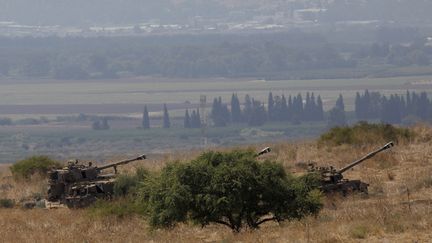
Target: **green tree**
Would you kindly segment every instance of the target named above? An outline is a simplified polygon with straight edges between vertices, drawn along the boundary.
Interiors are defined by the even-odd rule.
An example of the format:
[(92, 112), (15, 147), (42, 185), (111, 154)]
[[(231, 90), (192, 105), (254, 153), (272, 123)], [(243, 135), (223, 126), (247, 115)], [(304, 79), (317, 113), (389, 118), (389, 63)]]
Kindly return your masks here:
[(230, 113), (227, 107), (227, 105), (222, 103), (222, 98), (220, 97), (214, 99), (212, 107), (211, 115), (213, 122), (216, 127), (222, 127), (226, 126), (230, 119)]
[(346, 118), (343, 99), (342, 95), (340, 94), (333, 109), (330, 110), (329, 115), (329, 119), (328, 124), (330, 127), (339, 126), (344, 126), (347, 124), (346, 119)]
[(187, 108), (185, 112), (184, 123), (184, 128), (191, 128), (191, 117), (190, 117), (188, 109)]
[(317, 102), (317, 120), (319, 121), (323, 121), (324, 119), (324, 114), (323, 103), (320, 95), (318, 95)]
[(149, 115), (147, 107), (147, 105), (145, 105), (144, 108), (142, 123), (142, 127), (145, 129), (150, 129), (150, 122)]
[(248, 93), (247, 95), (246, 93), (245, 97), (244, 108), (242, 114), (243, 112), (243, 117), (244, 121), (248, 122), (249, 121), (253, 111), (253, 106), (252, 101)]
[(163, 128), (170, 128), (171, 125), (170, 120), (169, 114), (167, 108), (166, 104), (164, 104), (163, 111)]
[(260, 101), (255, 101), (257, 100), (252, 99), (252, 112), (248, 122), (249, 127), (250, 126), (262, 126), (266, 121), (268, 116), (264, 106)]
[(144, 181), (141, 186), (139, 195), (141, 200), (148, 203), (149, 212), (151, 225), (157, 227), (171, 227), (180, 222), (191, 221), (204, 226), (214, 223), (226, 226), (237, 232), (246, 225), (253, 229), (257, 229), (262, 224), (269, 221), (281, 222), (285, 220), (300, 219), (308, 215), (317, 214), (322, 207), (321, 194), (318, 189), (319, 182), (315, 175), (309, 174), (298, 178), (286, 173), (282, 165), (273, 161), (258, 162), (254, 151), (235, 150), (230, 152), (206, 152), (194, 160), (188, 163), (177, 163), (171, 164), (164, 168), (160, 175)]
[(237, 123), (241, 122), (242, 118), (241, 109), (239, 100), (237, 96), (237, 94), (233, 94), (231, 100), (231, 112), (232, 122)]
[(197, 111), (193, 110), (190, 120), (191, 118), (191, 127), (194, 128), (201, 128), (201, 119), (199, 111), (199, 109), (195, 110)]
[(110, 128), (108, 121), (108, 118), (104, 118), (100, 120), (95, 120), (92, 124), (92, 129), (95, 130), (109, 130)]
[(275, 119), (274, 108), (275, 110), (275, 103), (272, 92), (269, 92), (268, 99), (268, 118), (271, 122), (272, 121)]

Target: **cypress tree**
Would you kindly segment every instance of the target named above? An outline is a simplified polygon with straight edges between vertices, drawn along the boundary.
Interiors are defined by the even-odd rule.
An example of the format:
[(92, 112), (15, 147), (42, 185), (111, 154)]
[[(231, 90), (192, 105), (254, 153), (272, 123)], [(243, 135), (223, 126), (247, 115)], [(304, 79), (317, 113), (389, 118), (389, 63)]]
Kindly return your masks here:
[(300, 124), (303, 119), (303, 112), (304, 114), (303, 105), (303, 101), (302, 97), (300, 93), (298, 93), (298, 94), (293, 100), (293, 113), (292, 122), (295, 124)]
[(220, 112), (220, 106), (219, 102), (217, 98), (214, 98), (212, 106), (211, 115), (211, 117), (215, 125), (215, 126), (219, 126)]
[(228, 122), (230, 119), (230, 114), (226, 104), (222, 104), (222, 98), (220, 97), (214, 99), (212, 109), (211, 115), (215, 126), (217, 127), (221, 127), (226, 126)]
[(252, 99), (252, 112), (249, 120), (248, 123), (249, 126), (260, 126), (264, 124), (266, 120), (267, 114), (264, 105), (259, 101)]
[(109, 124), (108, 123), (108, 117), (107, 119), (106, 117), (102, 119), (101, 129), (104, 130), (109, 130), (110, 128)]
[(318, 114), (318, 108), (316, 104), (315, 97), (314, 93), (312, 92), (310, 100), (311, 112), (311, 120), (313, 121), (317, 121), (318, 119), (317, 112)]
[[(366, 88), (363, 98), (362, 97), (361, 107), (363, 119), (371, 119), (375, 118), (380, 114), (374, 114), (377, 112), (374, 112), (375, 110), (374, 104), (372, 102), (371, 95), (370, 95), (368, 90)], [(381, 96), (380, 93), (378, 96)], [(379, 97), (378, 98), (379, 101)]]
[(246, 93), (245, 100), (243, 113), (243, 117), (244, 121), (248, 122), (250, 118), (252, 111), (252, 102), (250, 96), (247, 94)]
[(200, 128), (201, 126), (201, 122), (199, 110), (198, 108), (195, 112), (195, 110), (192, 111), (191, 118), (191, 127), (194, 128)]
[(163, 113), (163, 128), (170, 128), (171, 125), (169, 115), (166, 104), (164, 104)]
[(355, 110), (356, 118), (360, 120), (361, 119), (363, 118), (363, 112), (362, 107), (363, 109), (361, 99), (362, 99), (359, 92), (356, 92), (355, 105)]
[(306, 98), (304, 109), (304, 116), (303, 116), (305, 121), (310, 121), (312, 117), (311, 116), (311, 115), (313, 111), (312, 112), (311, 102), (310, 93), (308, 92), (307, 91)]
[(147, 107), (147, 105), (144, 106), (143, 116), (142, 123), (142, 127), (145, 129), (150, 129), (150, 122), (149, 115)]
[(287, 120), (290, 121), (293, 119), (293, 106), (292, 97), (293, 96), (289, 95), (287, 106)]
[(336, 102), (335, 107), (338, 109), (345, 111), (345, 107), (344, 105), (343, 98), (342, 94), (340, 94)]
[(391, 112), (389, 108), (390, 107), (390, 103), (386, 96), (383, 95), (381, 99), (381, 104), (382, 108), (381, 113), (381, 122), (386, 123), (392, 123), (391, 120)]
[(194, 126), (196, 128), (201, 128), (201, 121), (199, 109), (198, 110), (197, 108), (195, 117)]
[(333, 109), (330, 110), (329, 115), (329, 119), (328, 123), (330, 127), (337, 126), (342, 126), (346, 125), (346, 121), (345, 108), (342, 95), (340, 94)]
[(407, 105), (404, 97), (403, 94), (400, 98), (401, 112), (401, 118), (402, 118), (406, 117), (408, 112), (407, 109)]
[(322, 121), (324, 120), (324, 116), (323, 103), (321, 98), (319, 94), (318, 96), (317, 101), (317, 119), (318, 121)]
[(428, 113), (429, 101), (427, 97), (427, 93), (426, 92), (422, 92), (421, 91), (417, 110), (418, 108), (419, 117), (424, 120), (427, 120), (428, 118)]
[(232, 122), (236, 123), (241, 122), (242, 117), (241, 116), (241, 111), (239, 99), (238, 100), (237, 94), (232, 94), (231, 101), (231, 112)]
[(196, 117), (197, 115), (195, 110), (192, 110), (192, 112), (190, 116), (190, 124), (191, 128), (196, 128), (196, 119), (197, 119)]
[(280, 112), (281, 120), (285, 121), (289, 120), (288, 112), (288, 108), (286, 99), (284, 95), (282, 95), (281, 102), (281, 107)]
[(184, 123), (184, 127), (187, 128), (191, 128), (191, 117), (189, 115), (188, 109), (186, 109), (185, 114)]
[(412, 106), (412, 101), (411, 96), (409, 91), (407, 89), (406, 96), (406, 106), (407, 114), (405, 115), (413, 115), (413, 112), (414, 110)]
[(274, 107), (275, 103), (273, 97), (272, 92), (269, 92), (268, 99), (268, 117), (270, 121), (274, 120), (275, 116), (274, 111)]

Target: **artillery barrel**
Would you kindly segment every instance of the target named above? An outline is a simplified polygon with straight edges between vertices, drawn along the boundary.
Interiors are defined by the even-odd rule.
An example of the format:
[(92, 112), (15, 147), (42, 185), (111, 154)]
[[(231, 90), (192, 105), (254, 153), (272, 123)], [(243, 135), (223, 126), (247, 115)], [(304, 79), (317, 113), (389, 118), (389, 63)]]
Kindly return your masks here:
[(366, 155), (359, 159), (344, 167), (337, 172), (341, 174), (348, 170), (360, 163), (372, 157), (381, 152), (390, 148), (394, 146), (394, 144), (393, 142), (389, 142), (382, 147)]
[(271, 152), (271, 148), (269, 147), (267, 147), (263, 149), (255, 155), (257, 156), (255, 157), (258, 157), (264, 154)]
[(102, 170), (113, 167), (115, 168), (120, 165), (122, 165), (135, 161), (139, 160), (143, 160), (146, 159), (146, 155), (142, 155), (136, 158), (130, 159), (129, 159), (114, 163), (102, 166), (97, 168), (97, 170), (101, 171)]

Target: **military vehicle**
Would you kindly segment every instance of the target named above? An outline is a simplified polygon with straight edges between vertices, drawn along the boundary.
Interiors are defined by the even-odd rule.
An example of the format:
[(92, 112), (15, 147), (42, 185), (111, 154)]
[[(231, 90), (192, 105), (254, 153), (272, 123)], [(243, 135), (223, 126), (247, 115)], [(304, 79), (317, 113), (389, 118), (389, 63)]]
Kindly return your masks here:
[(343, 173), (347, 171), (366, 160), (371, 158), (377, 154), (394, 146), (394, 142), (389, 142), (382, 147), (374, 151), (369, 153), (361, 158), (357, 160), (338, 170), (332, 166), (326, 167), (318, 167), (313, 163), (309, 164), (308, 172), (314, 173), (318, 173), (321, 177), (321, 189), (324, 193), (328, 194), (335, 193), (340, 193), (345, 197), (348, 193), (355, 192), (360, 192), (366, 194), (368, 193), (368, 186), (370, 185), (360, 180), (349, 180), (343, 178)]
[[(47, 200), (48, 203), (56, 203), (65, 205), (70, 208), (78, 208), (88, 206), (99, 198), (108, 199), (112, 197), (114, 184), (117, 173), (117, 166), (127, 164), (134, 161), (147, 159), (145, 155), (142, 155), (136, 158), (129, 159), (99, 167), (93, 166), (90, 161), (88, 165), (80, 164), (77, 160), (68, 163), (68, 166), (61, 169), (55, 169), (48, 172), (49, 183), (48, 187)], [(112, 167), (114, 170), (114, 174), (104, 174), (101, 172)]]

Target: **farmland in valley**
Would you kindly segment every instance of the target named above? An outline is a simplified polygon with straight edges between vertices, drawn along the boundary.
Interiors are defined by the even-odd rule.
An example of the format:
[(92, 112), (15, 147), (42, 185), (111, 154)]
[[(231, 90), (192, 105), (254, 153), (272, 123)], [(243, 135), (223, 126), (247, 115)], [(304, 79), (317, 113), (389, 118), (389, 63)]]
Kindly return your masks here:
[[(338, 95), (343, 94), (347, 112), (353, 110), (355, 93), (366, 88), (386, 94), (403, 93), (407, 90), (432, 92), (431, 76), (423, 77), (407, 77), (372, 79), (330, 80), (299, 80), (273, 81), (238, 79), (234, 80), (218, 79), (197, 80), (163, 79), (142, 78), (111, 81), (65, 82), (45, 80), (34, 81), (4, 81), (0, 83), (0, 117), (7, 117), (17, 121), (20, 125), (0, 126), (1, 163), (12, 162), (32, 154), (43, 154), (54, 155), (63, 160), (68, 158), (103, 159), (113, 154), (146, 152), (157, 153), (164, 151), (201, 148), (203, 135), (201, 129), (184, 129), (182, 124), (185, 108), (194, 109), (198, 108), (200, 95), (207, 95), (207, 115), (209, 115), (213, 98), (221, 96), (224, 102), (229, 103), (232, 93), (237, 93), (242, 102), (246, 94), (265, 103), (270, 90), (275, 95), (295, 95), (299, 93), (313, 92), (323, 98), (324, 109), (328, 110), (333, 106)], [(326, 123), (305, 123), (298, 125), (287, 123), (270, 123), (261, 127), (249, 128), (243, 125), (230, 126), (225, 128), (214, 128), (209, 126), (207, 130), (208, 146), (229, 146), (250, 143), (261, 143), (284, 140), (294, 140), (314, 137), (326, 129)], [(91, 129), (91, 121), (74, 121), (78, 114), (119, 117), (110, 121), (111, 130), (106, 131), (95, 131)], [(161, 112), (163, 103), (167, 103), (172, 121), (172, 129), (161, 129)], [(143, 105), (148, 105), (152, 122), (152, 130), (140, 130)], [(31, 119), (41, 119), (45, 122), (38, 124), (33, 124)]]

